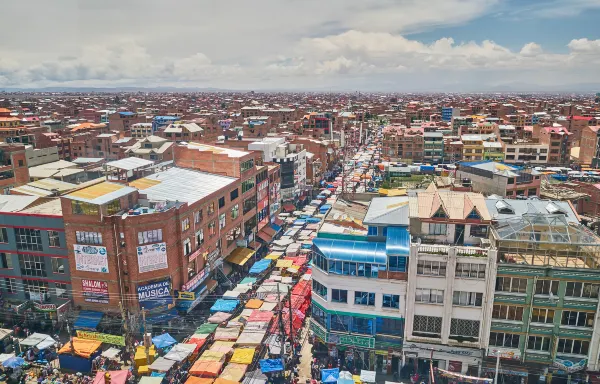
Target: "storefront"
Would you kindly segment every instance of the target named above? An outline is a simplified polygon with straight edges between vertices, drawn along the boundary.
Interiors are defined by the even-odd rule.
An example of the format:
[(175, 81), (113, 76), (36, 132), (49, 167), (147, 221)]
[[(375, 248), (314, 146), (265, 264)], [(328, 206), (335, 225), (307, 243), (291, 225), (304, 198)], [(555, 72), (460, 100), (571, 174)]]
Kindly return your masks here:
[(415, 372), (425, 374), (429, 371), (431, 359), (433, 367), (442, 369), (471, 376), (478, 376), (479, 370), (483, 355), (481, 350), (468, 348), (432, 344), (411, 342), (405, 342), (403, 346), (403, 367), (408, 365)]
[(192, 311), (202, 300), (207, 295), (207, 286), (202, 284), (208, 279), (211, 270), (209, 265), (205, 265), (207, 266), (186, 283), (182, 285), (182, 289), (180, 291), (176, 292), (178, 301), (177, 302), (177, 306), (178, 310), (188, 313)]

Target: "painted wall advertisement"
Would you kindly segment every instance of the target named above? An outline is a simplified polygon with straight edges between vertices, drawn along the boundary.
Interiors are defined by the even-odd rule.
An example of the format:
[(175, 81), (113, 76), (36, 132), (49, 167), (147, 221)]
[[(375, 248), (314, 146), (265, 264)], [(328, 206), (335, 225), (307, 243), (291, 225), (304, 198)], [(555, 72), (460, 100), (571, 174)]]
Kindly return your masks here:
[(106, 247), (74, 244), (74, 250), (76, 265), (76, 270), (81, 271), (93, 272), (108, 273), (108, 260)]
[(102, 333), (77, 330), (77, 337), (83, 339), (99, 341), (109, 344), (120, 346), (125, 346), (125, 340), (124, 336), (122, 336), (107, 334)]
[(160, 307), (166, 307), (173, 303), (173, 299), (171, 295), (170, 288), (171, 284), (170, 279), (166, 279), (166, 280), (138, 286), (137, 288), (138, 298), (140, 306), (147, 310), (154, 309)]
[(84, 301), (105, 304), (109, 304), (109, 298), (108, 283), (104, 281), (82, 279), (82, 290)]
[(137, 247), (138, 264), (140, 273), (148, 272), (168, 268), (167, 258), (166, 243), (164, 242), (155, 244), (150, 244)]

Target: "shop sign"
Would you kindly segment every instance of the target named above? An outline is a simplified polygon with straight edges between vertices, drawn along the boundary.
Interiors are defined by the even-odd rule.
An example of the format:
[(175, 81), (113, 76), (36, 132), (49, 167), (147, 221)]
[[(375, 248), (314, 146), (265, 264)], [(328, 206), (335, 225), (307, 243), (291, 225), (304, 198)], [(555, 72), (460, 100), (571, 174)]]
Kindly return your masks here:
[(105, 304), (109, 304), (109, 298), (108, 283), (104, 281), (82, 279), (82, 290), (84, 301)]
[(46, 304), (34, 303), (34, 307), (36, 311), (43, 312), (52, 312), (56, 311), (57, 308), (55, 304)]
[(189, 262), (191, 262), (195, 260), (196, 258), (202, 254), (202, 250), (200, 247), (199, 249), (192, 253), (189, 257)]
[(205, 286), (200, 290), (202, 291), (198, 292), (196, 299), (192, 302), (188, 310), (187, 311), (188, 313), (201, 301), (206, 297), (207, 293), (207, 287)]
[(211, 264), (217, 260), (220, 256), (220, 248), (217, 248), (209, 253), (207, 257), (207, 261), (210, 265)]
[(77, 330), (77, 337), (83, 339), (99, 341), (105, 343), (120, 346), (125, 346), (125, 340), (124, 336), (113, 335), (109, 334), (102, 333)]
[(552, 366), (561, 370), (565, 372), (570, 373), (577, 372), (585, 369), (587, 365), (587, 359), (582, 359), (578, 361), (574, 362), (570, 360), (562, 359), (557, 357), (553, 362)]
[(333, 333), (329, 333), (327, 338), (327, 342), (340, 345), (353, 346), (365, 348), (374, 348), (375, 343), (375, 339), (373, 338), (364, 337), (344, 334), (344, 335)]
[(206, 267), (190, 280), (186, 283), (182, 285), (182, 291), (188, 291), (188, 292), (192, 291), (200, 285), (205, 279), (210, 271), (210, 267), (207, 265)]
[(489, 349), (488, 347), (488, 356), (491, 357), (498, 357), (498, 355), (501, 359), (520, 360), (521, 358), (521, 351), (518, 349), (502, 349), (494, 348), (490, 347)]
[(81, 271), (105, 273), (109, 273), (108, 266), (108, 260), (106, 247), (98, 246), (74, 244), (74, 250), (76, 265), (76, 270)]
[(195, 293), (193, 292), (178, 291), (177, 299), (180, 300), (195, 300)]
[[(497, 371), (500, 374), (516, 376), (519, 376), (527, 378), (528, 376), (528, 371), (520, 371), (502, 368)], [(484, 367), (483, 366), (482, 371), (485, 373), (492, 373), (492, 374), (496, 372), (496, 368)]]
[(146, 309), (151, 309), (159, 307), (165, 307), (173, 303), (173, 299), (170, 292), (170, 287), (171, 283), (169, 278), (165, 280), (148, 284), (140, 285), (137, 287), (138, 299), (140, 306)]
[(314, 322), (315, 321), (311, 321), (311, 329), (316, 337), (320, 339), (321, 341), (326, 342), (327, 340), (327, 334), (325, 330)]
[(433, 349), (434, 352), (443, 353), (455, 356), (472, 357), (477, 358), (481, 358), (482, 354), (480, 350), (470, 349), (464, 348), (430, 344), (417, 343), (405, 342), (403, 346), (403, 351), (413, 352), (426, 351), (429, 353)]
[(162, 243), (150, 244), (137, 247), (138, 266), (140, 274), (141, 273), (164, 269), (168, 267), (167, 259), (166, 242), (160, 242)]

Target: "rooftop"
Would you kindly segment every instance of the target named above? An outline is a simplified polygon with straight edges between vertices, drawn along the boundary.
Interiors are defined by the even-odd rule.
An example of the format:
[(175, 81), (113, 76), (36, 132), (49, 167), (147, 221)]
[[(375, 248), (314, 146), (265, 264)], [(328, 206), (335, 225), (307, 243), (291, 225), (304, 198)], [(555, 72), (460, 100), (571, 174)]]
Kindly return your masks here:
[(179, 144), (185, 146), (189, 149), (195, 149), (201, 151), (211, 152), (215, 154), (224, 154), (230, 157), (237, 158), (245, 156), (250, 154), (250, 152), (242, 151), (224, 147), (207, 145), (201, 143), (192, 142), (185, 144)]
[(407, 226), (409, 225), (409, 200), (408, 196), (397, 196), (393, 197), (377, 197), (372, 199), (363, 221), (366, 224), (396, 225)]
[(105, 204), (109, 202), (129, 194), (136, 191), (136, 189), (122, 184), (114, 183), (105, 181), (100, 183), (89, 186), (63, 196), (68, 199), (99, 205)]

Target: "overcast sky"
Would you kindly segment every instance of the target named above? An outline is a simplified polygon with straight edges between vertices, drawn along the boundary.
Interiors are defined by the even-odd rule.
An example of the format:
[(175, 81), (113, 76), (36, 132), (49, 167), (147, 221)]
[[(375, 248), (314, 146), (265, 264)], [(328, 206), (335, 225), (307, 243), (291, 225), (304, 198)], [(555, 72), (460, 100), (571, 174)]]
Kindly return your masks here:
[(0, 44), (0, 87), (87, 86), (164, 86), (241, 89), (280, 89), (390, 91), (435, 91), (494, 90), (505, 87), (522, 90), (573, 89), (585, 84), (600, 84), (600, 0), (78, 0), (18, 0), (2, 4), (3, 22)]

